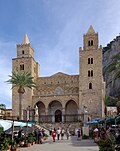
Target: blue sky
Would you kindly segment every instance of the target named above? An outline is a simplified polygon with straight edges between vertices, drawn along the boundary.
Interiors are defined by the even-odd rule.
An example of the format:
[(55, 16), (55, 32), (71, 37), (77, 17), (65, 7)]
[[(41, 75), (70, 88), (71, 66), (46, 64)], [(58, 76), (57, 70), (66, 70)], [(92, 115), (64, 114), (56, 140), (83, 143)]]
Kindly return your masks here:
[(35, 50), (35, 59), (39, 62), (40, 66), (40, 76), (48, 76), (53, 74), (59, 71), (64, 72), (68, 74), (79, 74), (79, 47), (83, 46), (83, 34), (87, 32), (90, 25), (92, 24), (95, 30), (95, 31), (99, 33), (99, 45), (104, 46), (120, 34), (120, 0), (10, 0), (0, 0), (0, 63), (0, 103), (6, 104), (7, 108), (12, 108), (11, 86), (4, 82), (8, 79), (8, 75), (10, 75), (12, 70), (12, 58), (16, 58), (16, 44), (21, 44), (24, 36), (27, 33), (30, 40), (31, 44)]

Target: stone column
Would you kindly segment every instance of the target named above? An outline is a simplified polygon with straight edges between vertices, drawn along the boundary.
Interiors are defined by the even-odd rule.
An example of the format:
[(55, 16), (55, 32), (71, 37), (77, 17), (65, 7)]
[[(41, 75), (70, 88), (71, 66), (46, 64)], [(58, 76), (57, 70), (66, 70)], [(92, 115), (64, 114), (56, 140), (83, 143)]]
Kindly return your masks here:
[(65, 108), (63, 108), (62, 111), (62, 122), (64, 122), (64, 118), (65, 112)]
[(52, 115), (52, 123), (55, 123), (55, 115)]
[(48, 115), (48, 108), (46, 108), (45, 111), (45, 115)]

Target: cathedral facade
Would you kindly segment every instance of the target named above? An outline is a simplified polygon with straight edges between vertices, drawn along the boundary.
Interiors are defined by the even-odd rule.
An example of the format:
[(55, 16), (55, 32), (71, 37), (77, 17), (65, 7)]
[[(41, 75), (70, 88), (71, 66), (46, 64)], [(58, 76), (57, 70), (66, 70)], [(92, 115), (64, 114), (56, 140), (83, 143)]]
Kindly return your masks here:
[[(34, 109), (35, 113), (34, 113), (38, 120), (45, 122), (58, 122), (73, 121), (82, 120), (81, 114), (88, 114), (89, 118), (94, 117), (104, 117), (104, 107), (105, 87), (105, 83), (103, 82), (102, 69), (102, 48), (99, 47), (98, 34), (94, 30), (91, 25), (88, 31), (84, 36), (84, 40), (83, 48), (79, 48), (79, 58), (80, 62), (79, 67), (80, 73), (77, 75), (70, 75), (60, 72), (54, 74), (48, 77), (41, 77), (39, 74), (39, 67), (40, 69), (39, 63), (35, 61), (34, 56), (34, 50), (30, 43), (30, 42), (26, 34), (24, 38), (22, 44), (17, 45), (17, 57), (12, 60), (12, 71), (20, 71), (18, 70), (29, 72), (31, 73), (37, 86), (36, 89), (30, 89), (26, 88), (22, 100), (22, 113), (23, 117), (25, 116), (27, 109)], [(17, 88), (12, 89), (12, 106), (13, 116), (19, 116), (19, 95), (17, 92)]]

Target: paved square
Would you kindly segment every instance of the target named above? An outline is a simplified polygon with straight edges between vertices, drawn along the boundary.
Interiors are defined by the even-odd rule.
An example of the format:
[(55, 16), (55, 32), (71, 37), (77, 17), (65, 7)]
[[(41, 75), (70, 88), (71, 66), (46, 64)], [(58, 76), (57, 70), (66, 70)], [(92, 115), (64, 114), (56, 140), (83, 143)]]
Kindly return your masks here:
[(99, 151), (98, 146), (96, 146), (96, 144), (92, 141), (94, 140), (87, 140), (77, 141), (77, 140), (76, 136), (72, 136), (70, 140), (65, 140), (67, 139), (61, 140), (56, 140), (56, 142), (53, 142), (51, 137), (45, 142), (42, 144), (36, 144), (28, 148), (22, 148), (19, 150), (24, 151), (28, 151), (26, 150), (33, 151)]

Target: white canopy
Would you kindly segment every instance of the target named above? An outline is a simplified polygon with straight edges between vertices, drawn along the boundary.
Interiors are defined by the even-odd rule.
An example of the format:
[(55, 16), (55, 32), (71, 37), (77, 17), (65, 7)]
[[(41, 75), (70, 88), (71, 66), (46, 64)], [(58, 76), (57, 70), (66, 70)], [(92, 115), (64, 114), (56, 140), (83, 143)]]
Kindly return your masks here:
[(10, 127), (11, 129), (12, 123), (9, 122), (4, 120), (0, 120), (0, 127), (3, 127), (4, 132), (5, 131), (9, 129)]

